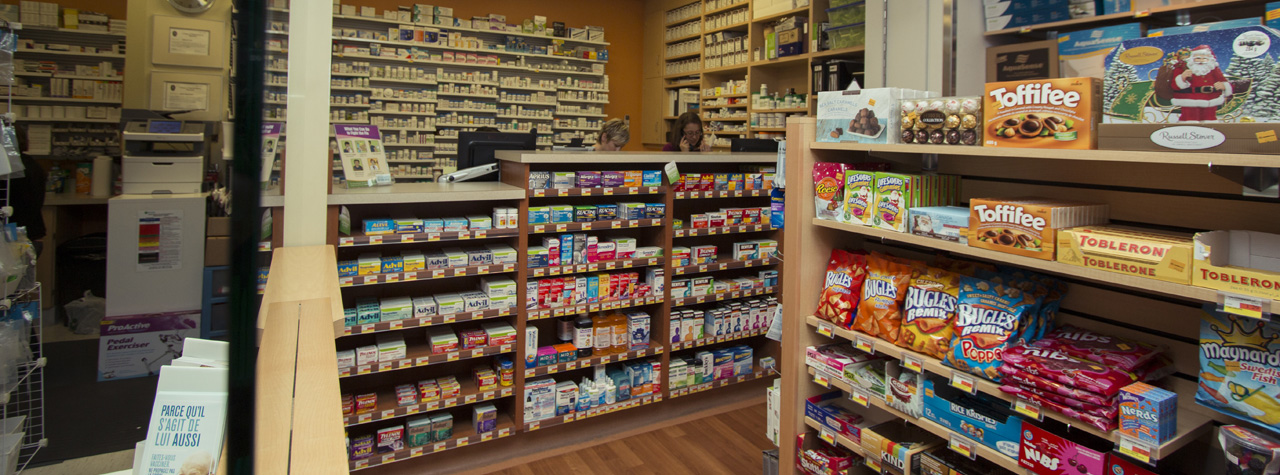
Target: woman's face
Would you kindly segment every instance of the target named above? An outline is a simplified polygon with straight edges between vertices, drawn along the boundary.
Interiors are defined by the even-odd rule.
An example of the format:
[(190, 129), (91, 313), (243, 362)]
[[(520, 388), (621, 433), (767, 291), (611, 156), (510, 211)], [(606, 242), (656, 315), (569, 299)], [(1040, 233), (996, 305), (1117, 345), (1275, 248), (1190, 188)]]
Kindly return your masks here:
[(702, 133), (702, 128), (700, 124), (696, 123), (687, 123), (683, 129), (683, 138), (691, 143), (696, 143), (701, 139)]

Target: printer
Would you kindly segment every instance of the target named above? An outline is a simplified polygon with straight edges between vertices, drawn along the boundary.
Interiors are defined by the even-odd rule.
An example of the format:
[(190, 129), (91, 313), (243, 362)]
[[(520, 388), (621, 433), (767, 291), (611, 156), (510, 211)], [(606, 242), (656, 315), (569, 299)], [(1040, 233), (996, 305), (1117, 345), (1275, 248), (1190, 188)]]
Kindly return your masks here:
[(124, 148), (122, 160), (123, 194), (177, 194), (200, 193), (205, 173), (205, 156), (214, 135), (214, 124), (210, 122), (176, 120), (156, 112), (141, 110), (126, 110), (121, 136)]

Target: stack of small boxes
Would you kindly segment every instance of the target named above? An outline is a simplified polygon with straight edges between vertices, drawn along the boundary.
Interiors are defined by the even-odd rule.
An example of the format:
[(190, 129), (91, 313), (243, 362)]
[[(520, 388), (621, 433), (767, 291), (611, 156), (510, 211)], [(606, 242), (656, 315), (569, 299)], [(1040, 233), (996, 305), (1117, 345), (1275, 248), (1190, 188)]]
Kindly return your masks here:
[(777, 309), (778, 303), (775, 297), (747, 299), (729, 302), (710, 309), (689, 309), (685, 308), (673, 309), (670, 322), (672, 342), (690, 341), (742, 332), (757, 331), (768, 328)]
[[(720, 259), (717, 245), (699, 245), (691, 247), (673, 247), (672, 252), (673, 267), (710, 264)], [(732, 260), (740, 261), (767, 258), (775, 256), (777, 252), (778, 244), (776, 240), (768, 239), (762, 239), (734, 243), (733, 247)]]
[(514, 280), (501, 277), (488, 277), (483, 279), (479, 290), (414, 297), (385, 297), (381, 299), (370, 297), (357, 299), (356, 307), (346, 309), (344, 322), (347, 327), (414, 318), (425, 318), (437, 315), (445, 315), (490, 310), (506, 310), (516, 307), (516, 284)]
[(368, 236), (398, 234), (421, 233), (457, 232), (497, 229), (514, 229), (518, 227), (518, 209), (509, 207), (500, 207), (493, 210), (492, 216), (480, 215), (469, 215), (465, 217), (427, 218), (406, 217), (384, 218), (372, 218), (362, 220), (364, 234)]
[(661, 203), (620, 202), (615, 204), (531, 206), (529, 210), (529, 225), (548, 224), (585, 223), (600, 221), (654, 219), (660, 219), (665, 217), (665, 204)]
[(1149, 446), (1160, 446), (1172, 439), (1177, 431), (1177, 394), (1170, 391), (1141, 382), (1136, 382), (1121, 389), (1118, 396), (1119, 402), (1119, 431), (1122, 435)]
[(688, 279), (677, 279), (671, 281), (671, 295), (673, 299), (680, 298), (717, 295), (727, 292), (754, 290), (777, 285), (778, 274), (777, 270), (760, 270), (756, 276), (743, 276), (734, 278), (717, 280), (711, 276), (701, 276)]
[(596, 236), (583, 234), (565, 234), (560, 236), (544, 237), (542, 246), (531, 246), (528, 251), (529, 261), (528, 268), (584, 264), (625, 259), (641, 259), (662, 256), (662, 248), (654, 246), (637, 247), (636, 238), (624, 237), (601, 238)]
[(747, 190), (771, 190), (775, 173), (771, 171), (761, 172), (681, 174), (680, 180), (673, 186), (673, 191), (677, 192), (688, 191), (724, 191)]
[[(747, 208), (722, 208), (718, 211), (694, 214), (690, 215), (688, 228), (693, 229), (712, 228), (728, 226), (749, 225), (759, 225), (772, 226), (772, 211), (770, 207), (751, 207)], [(685, 222), (676, 219), (673, 224), (677, 230), (685, 228)]]
[(665, 289), (663, 268), (646, 268), (644, 281), (641, 281), (640, 274), (635, 272), (606, 274), (584, 274), (558, 278), (530, 279), (527, 284), (526, 309), (552, 308), (568, 305), (576, 305), (646, 297), (652, 295), (661, 295)]
[(675, 390), (696, 385), (754, 373), (755, 361), (752, 348), (744, 345), (739, 345), (708, 351), (699, 351), (691, 358), (672, 357), (669, 375), (669, 386), (671, 390)]
[(651, 187), (662, 186), (662, 172), (657, 170), (630, 170), (628, 171), (589, 171), (565, 172), (531, 171), (529, 177), (529, 189), (536, 189), (606, 188), (627, 187)]

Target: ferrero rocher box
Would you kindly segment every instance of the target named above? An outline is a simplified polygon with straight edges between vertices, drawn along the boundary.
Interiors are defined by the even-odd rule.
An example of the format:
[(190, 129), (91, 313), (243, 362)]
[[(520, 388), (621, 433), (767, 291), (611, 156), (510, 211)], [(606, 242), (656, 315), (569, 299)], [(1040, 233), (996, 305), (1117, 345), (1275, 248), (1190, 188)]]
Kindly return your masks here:
[(1116, 226), (1088, 226), (1061, 230), (1058, 235), (1057, 262), (1112, 272), (1183, 284), (1191, 284), (1193, 243), (1192, 235), (1152, 231)]

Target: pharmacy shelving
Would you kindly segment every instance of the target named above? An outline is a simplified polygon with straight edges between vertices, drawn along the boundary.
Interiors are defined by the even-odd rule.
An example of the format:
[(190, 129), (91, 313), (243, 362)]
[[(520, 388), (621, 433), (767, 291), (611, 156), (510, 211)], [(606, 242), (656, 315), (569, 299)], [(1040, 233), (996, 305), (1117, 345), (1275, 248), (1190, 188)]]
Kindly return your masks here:
[(343, 327), (342, 336), (387, 332), (464, 322), (487, 320), (512, 316), (516, 314), (515, 309), (493, 309), (487, 310), (420, 317)]
[(434, 81), (423, 79), (388, 78), (383, 77), (363, 76), (368, 77), (370, 82), (404, 84), (424, 86), (429, 85), (437, 85), (438, 83)]
[(474, 382), (468, 381), (460, 381), (461, 389), (458, 396), (449, 398), (444, 398), (403, 406), (396, 405), (396, 395), (394, 390), (386, 389), (377, 391), (378, 399), (378, 405), (374, 410), (363, 413), (348, 415), (344, 417), (344, 422), (347, 427), (416, 415), (426, 412), (491, 401), (512, 396), (513, 388), (509, 386), (480, 391)]
[(418, 271), (385, 273), (340, 277), (339, 283), (340, 287), (353, 287), (397, 283), (402, 283), (419, 281), (501, 273), (514, 271), (515, 264), (495, 264), (491, 265), (468, 266), (439, 269), (427, 269)]
[(42, 73), (20, 72), (15, 72), (13, 76), (22, 77), (57, 78), (60, 79), (89, 80), (111, 82), (123, 82), (125, 78), (118, 76), (113, 76), (109, 77), (97, 76), (66, 74)]
[(676, 342), (672, 344), (672, 351), (677, 351), (694, 348), (757, 337), (767, 334), (768, 328), (762, 328), (756, 330), (737, 332), (711, 337), (707, 337)]
[[(637, 398), (633, 398), (607, 405), (599, 406), (580, 413), (575, 412), (546, 419), (525, 423), (524, 432), (530, 432), (583, 420), (624, 410), (651, 404), (663, 400), (661, 395), (651, 395)], [(660, 375), (654, 375), (656, 379)]]
[(776, 263), (775, 259), (771, 257), (740, 260), (736, 259), (724, 259), (709, 263), (675, 267), (673, 268), (672, 273), (676, 276), (728, 270), (760, 267), (772, 265)]
[(508, 437), (514, 433), (516, 428), (510, 417), (500, 414), (497, 418), (497, 424), (494, 430), (481, 433), (475, 432), (474, 426), (466, 422), (455, 422), (452, 429), (453, 437), (445, 441), (440, 441), (417, 447), (412, 447), (388, 453), (377, 454), (369, 458), (350, 461), (348, 470), (355, 471), (390, 463), (408, 460), (427, 455)]
[(396, 111), (374, 110), (370, 110), (369, 113), (371, 115), (391, 115), (414, 116), (419, 116), (430, 115), (430, 112), (414, 112)]
[(437, 146), (434, 142), (430, 143), (383, 143), (384, 148), (433, 148)]
[(530, 225), (530, 234), (555, 233), (600, 230), (622, 229), (659, 226), (663, 226), (663, 219), (645, 218), (647, 219), (615, 220), (610, 220), (587, 222), (543, 224)]
[(605, 365), (616, 362), (628, 361), (646, 357), (663, 354), (664, 348), (655, 342), (650, 342), (649, 347), (623, 352), (575, 359), (574, 361), (564, 362), (524, 369), (525, 378), (548, 375), (589, 368), (594, 366)]
[(526, 273), (530, 277), (547, 277), (594, 272), (658, 266), (663, 264), (665, 258), (657, 257), (650, 258), (633, 258), (599, 261), (587, 264), (561, 265), (528, 269)]
[(671, 390), (670, 397), (673, 399), (700, 393), (710, 390), (723, 387), (773, 376), (777, 373), (771, 369), (766, 369), (757, 367), (752, 373), (740, 375), (728, 378), (693, 385)]
[(737, 225), (731, 226), (687, 229), (678, 229), (674, 231), (674, 237), (678, 238), (689, 237), (749, 233), (768, 231), (773, 231), (772, 227), (765, 225)]
[[(402, 98), (394, 97), (371, 97), (370, 101), (396, 102), (399, 103), (428, 103), (433, 104), (439, 102), (435, 99)], [(429, 116), (432, 114), (426, 113), (421, 114)]]
[(777, 290), (777, 286), (766, 286), (764, 287), (750, 289), (718, 292), (707, 295), (703, 295), (675, 298), (671, 299), (671, 307), (679, 307), (730, 300), (734, 299), (751, 297), (774, 294)]
[(593, 303), (587, 303), (550, 308), (532, 309), (527, 312), (527, 321), (554, 318), (570, 315), (584, 314), (582, 313), (616, 310), (651, 305), (663, 302), (663, 295), (650, 295), (649, 296), (609, 300)]
[(493, 345), (444, 353), (433, 353), (423, 337), (411, 338), (412, 343), (408, 345), (407, 357), (395, 360), (354, 366), (339, 369), (339, 378), (351, 378), (375, 374), (448, 363), (492, 356), (512, 352), (513, 344)]

